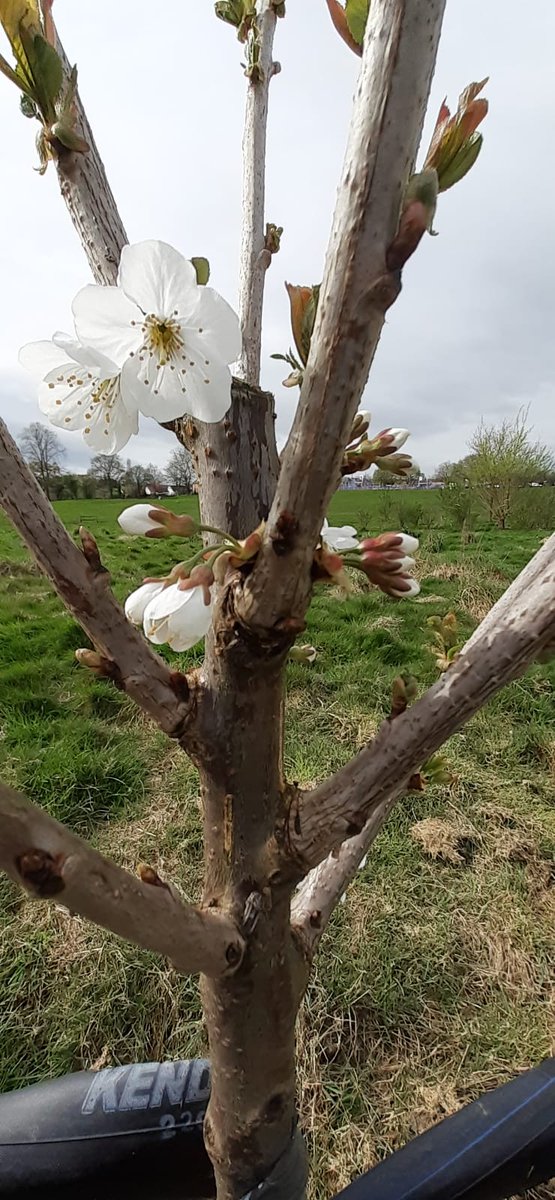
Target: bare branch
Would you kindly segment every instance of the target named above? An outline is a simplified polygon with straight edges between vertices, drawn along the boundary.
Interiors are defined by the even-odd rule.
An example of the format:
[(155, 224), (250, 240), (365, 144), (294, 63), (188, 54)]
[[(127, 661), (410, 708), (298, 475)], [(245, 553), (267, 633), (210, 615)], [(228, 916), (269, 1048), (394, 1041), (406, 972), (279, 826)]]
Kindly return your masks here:
[[(128, 240), (94, 138), (78, 93), (76, 93), (75, 104), (79, 129), (89, 146), (89, 150), (86, 154), (60, 153), (57, 162), (58, 176), (62, 195), (85, 252), (95, 280), (101, 284), (116, 284), (121, 250)], [(66, 77), (70, 75), (70, 65), (62, 45), (56, 32), (56, 48), (63, 64)]]
[(488, 618), (472, 637), (455, 662), (423, 697), (393, 721), (384, 722), (374, 742), (331, 778), (309, 793), (294, 799), (289, 814), (285, 837), (291, 854), (303, 871), (315, 866), (346, 839), (360, 832), (365, 823), (384, 801), (396, 799), (406, 786), (411, 774), (499, 690), (522, 673), (527, 666), (552, 644), (555, 638), (555, 533), (524, 572), (525, 587), (514, 584), (510, 608), (500, 600), (500, 617), (493, 621)]
[(309, 959), (313, 957), (332, 913), (343, 894), (354, 878), (362, 861), (383, 825), (401, 789), (398, 793), (381, 802), (373, 812), (360, 834), (346, 840), (335, 854), (331, 854), (308, 873), (294, 895), (291, 906), (291, 919), (293, 927), (302, 940), (302, 944)]
[(229, 973), (239, 965), (244, 953), (243, 939), (232, 921), (213, 910), (200, 910), (184, 902), (172, 886), (146, 883), (106, 858), (20, 794), (0, 783), (0, 868), (37, 898), (53, 899), (75, 912), (135, 944), (168, 957), (182, 974), (203, 973), (213, 977)]
[(383, 327), (386, 312), (400, 291), (400, 274), (387, 271), (386, 252), (396, 232), (402, 198), (420, 138), (442, 22), (444, 0), (372, 0), (348, 144), (328, 249), (311, 349), (296, 417), (282, 460), (280, 478), (270, 517), (265, 551), (245, 590), (245, 615), (252, 623), (266, 626), (304, 615), (310, 592), (310, 563), (326, 506), (338, 483), (341, 458)]
[(85, 539), (84, 551), (79, 550), (56, 515), (33, 475), (24, 462), (4, 423), (0, 419), (0, 503), (68, 608), (107, 661), (105, 672), (157, 721), (166, 733), (186, 746), (188, 729), (196, 708), (197, 686), (191, 686), (184, 675), (171, 672), (161, 658), (152, 651), (142, 636), (128, 621), (108, 586), (108, 575), (95, 560), (94, 551)]
[(237, 377), (252, 385), (259, 386), (260, 377), (263, 297), (266, 271), (271, 257), (265, 246), (265, 184), (266, 140), (269, 88), (272, 75), (277, 72), (272, 56), (276, 19), (276, 9), (267, 0), (263, 12), (258, 16), (250, 36), (258, 42), (257, 66), (248, 83), (243, 141), (243, 177), (242, 220), (239, 287), (239, 313), (242, 331), (242, 352), (236, 368)]

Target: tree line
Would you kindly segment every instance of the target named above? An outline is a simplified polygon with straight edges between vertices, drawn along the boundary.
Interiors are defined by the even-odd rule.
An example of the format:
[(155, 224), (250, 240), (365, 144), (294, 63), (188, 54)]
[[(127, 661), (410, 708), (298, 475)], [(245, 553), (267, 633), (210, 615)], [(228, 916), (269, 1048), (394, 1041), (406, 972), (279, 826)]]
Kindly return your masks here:
[(140, 498), (146, 495), (166, 494), (169, 490), (176, 494), (191, 494), (195, 488), (196, 477), (191, 455), (185, 447), (177, 447), (170, 455), (165, 467), (161, 468), (152, 463), (136, 463), (117, 454), (98, 454), (93, 457), (86, 473), (80, 474), (64, 471), (65, 449), (59, 438), (51, 429), (39, 422), (33, 422), (23, 430), (20, 440), (20, 448), (30, 468), (50, 500), (109, 498)]

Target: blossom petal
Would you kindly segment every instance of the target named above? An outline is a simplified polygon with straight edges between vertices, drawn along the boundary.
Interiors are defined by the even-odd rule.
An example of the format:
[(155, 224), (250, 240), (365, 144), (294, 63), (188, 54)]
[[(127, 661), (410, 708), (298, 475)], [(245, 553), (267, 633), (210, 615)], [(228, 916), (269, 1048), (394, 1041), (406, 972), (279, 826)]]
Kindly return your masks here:
[(84, 369), (79, 374), (79, 366), (74, 362), (69, 362), (50, 372), (39, 387), (38, 398), (39, 408), (55, 426), (68, 430), (82, 430), (84, 440), (91, 449), (108, 454), (117, 453), (138, 430), (138, 415), (127, 411), (121, 397), (119, 378), (101, 382), (95, 374)]
[(203, 588), (197, 587), (182, 592), (175, 583), (166, 588), (147, 605), (144, 614), (143, 626), (146, 636), (156, 644), (168, 643), (174, 650), (183, 651), (190, 648), (204, 637), (210, 626), (212, 616), (211, 605), (204, 605)]
[(191, 321), (186, 323), (183, 315), (184, 334), (187, 345), (191, 334), (200, 351), (205, 351), (205, 357), (216, 356), (228, 364), (235, 362), (241, 351), (241, 333), (239, 319), (233, 309), (221, 295), (211, 287), (204, 286), (198, 288), (198, 300)]
[(197, 293), (205, 290), (197, 285), (196, 272), (193, 264), (169, 244), (155, 239), (124, 247), (121, 255), (119, 275), (120, 287), (128, 298), (141, 308), (144, 314), (152, 313), (160, 317), (170, 317), (176, 309), (180, 315), (188, 315), (194, 311), (197, 303)]
[(164, 587), (163, 583), (150, 582), (143, 584), (129, 595), (125, 602), (124, 609), (126, 617), (134, 624), (140, 626), (143, 621), (145, 610), (150, 601), (156, 597)]
[(97, 370), (100, 379), (112, 378), (119, 373), (120, 368), (102, 353), (90, 346), (84, 346), (79, 342), (65, 333), (57, 332), (53, 334), (52, 341), (55, 346), (67, 352), (67, 357), (71, 358), (82, 366), (93, 367)]
[(50, 340), (42, 340), (26, 344), (20, 349), (18, 358), (21, 365), (31, 373), (37, 380), (42, 381), (49, 373), (57, 368), (68, 364), (68, 353), (57, 346)]
[(199, 355), (187, 349), (188, 356), (181, 365), (169, 364), (158, 366), (151, 359), (135, 357), (128, 360), (122, 371), (122, 389), (124, 400), (128, 407), (134, 407), (144, 415), (162, 422), (179, 418), (186, 413), (198, 419), (208, 422), (218, 421), (226, 414), (231, 401), (231, 375), (228, 367), (220, 360), (199, 360)]
[(120, 288), (111, 286), (87, 285), (76, 294), (72, 306), (77, 335), (82, 344), (99, 352), (118, 366), (122, 366), (130, 354), (139, 348), (142, 342), (142, 313), (133, 302), (126, 297)]

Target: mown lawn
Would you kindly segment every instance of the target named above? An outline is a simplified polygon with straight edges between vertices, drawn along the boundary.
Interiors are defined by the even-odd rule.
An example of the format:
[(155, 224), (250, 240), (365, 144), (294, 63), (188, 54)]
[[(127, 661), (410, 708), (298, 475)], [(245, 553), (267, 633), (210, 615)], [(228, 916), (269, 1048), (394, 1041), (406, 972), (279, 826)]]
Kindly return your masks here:
[[(555, 1050), (555, 665), (536, 666), (488, 706), (448, 747), (454, 782), (408, 798), (390, 820), (329, 929), (300, 1023), (302, 1114), (314, 1156), (313, 1199), (325, 1200), (357, 1172), (437, 1118)], [(192, 899), (199, 895), (201, 840), (195, 771), (186, 760), (126, 699), (76, 664), (73, 651), (87, 642), (6, 524), (0, 521), (0, 776), (130, 867), (142, 858), (178, 880)], [(288, 775), (302, 783), (315, 781), (347, 760), (374, 732), (387, 710), (391, 681), (400, 670), (411, 670), (424, 688), (437, 676), (425, 618), (454, 610), (466, 635), (538, 547), (546, 531), (478, 531), (470, 541), (442, 521), (440, 494), (338, 493), (330, 514), (333, 523), (354, 523), (362, 533), (401, 526), (421, 536), (421, 596), (413, 603), (395, 603), (359, 587), (346, 602), (321, 589), (311, 606), (306, 636), (319, 652), (313, 667), (289, 666), (289, 716), (286, 753)], [(32, 904), (5, 880), (0, 883), (0, 1091), (87, 1065), (197, 1054), (205, 1044), (196, 988), (158, 960), (70, 917), (61, 908)], [(120, 501), (60, 502), (58, 512), (72, 534), (82, 522), (96, 535), (118, 596), (123, 597), (147, 574), (163, 573), (180, 551), (173, 543), (121, 540), (116, 522)], [(202, 657), (197, 651), (167, 659), (191, 665)], [(193, 499), (171, 502), (181, 511), (192, 508)]]

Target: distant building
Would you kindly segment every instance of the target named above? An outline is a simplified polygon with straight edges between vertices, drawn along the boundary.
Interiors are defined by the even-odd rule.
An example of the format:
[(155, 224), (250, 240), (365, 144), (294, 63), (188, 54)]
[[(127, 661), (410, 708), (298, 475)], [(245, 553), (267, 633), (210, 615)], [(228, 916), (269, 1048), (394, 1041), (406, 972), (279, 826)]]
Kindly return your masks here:
[(175, 495), (174, 489), (169, 485), (152, 481), (146, 485), (144, 490), (146, 496), (158, 498)]

